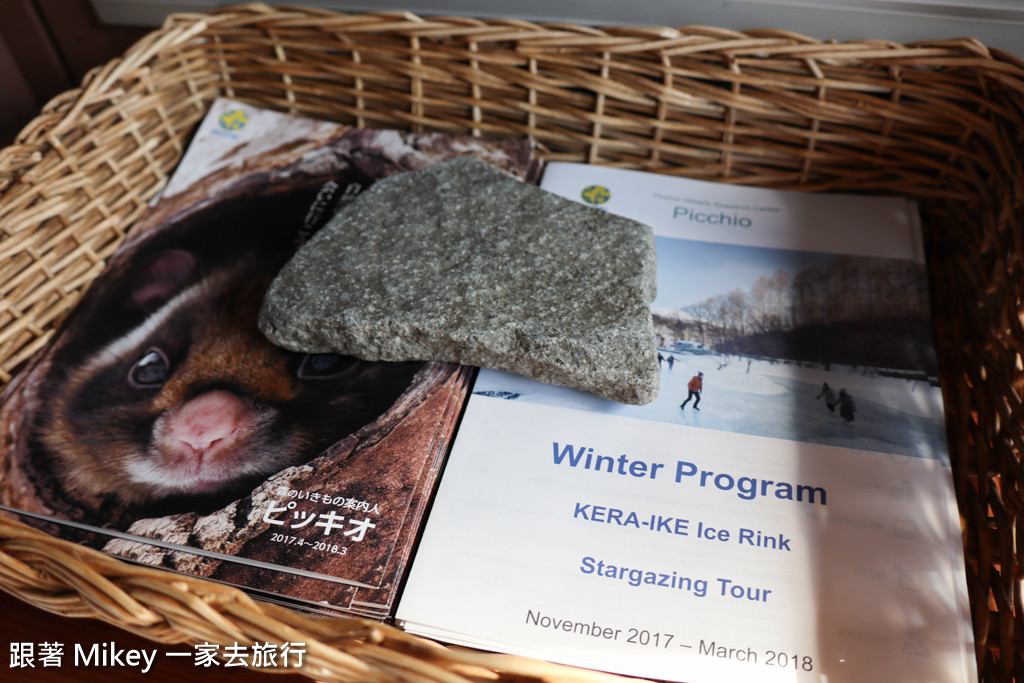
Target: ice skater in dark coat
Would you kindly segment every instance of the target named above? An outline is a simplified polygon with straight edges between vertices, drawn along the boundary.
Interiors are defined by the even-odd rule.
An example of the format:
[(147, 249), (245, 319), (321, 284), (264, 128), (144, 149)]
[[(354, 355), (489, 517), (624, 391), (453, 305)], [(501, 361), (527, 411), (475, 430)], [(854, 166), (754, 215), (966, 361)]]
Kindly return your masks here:
[(845, 423), (849, 424), (853, 422), (855, 418), (856, 408), (855, 404), (850, 394), (845, 389), (841, 389), (839, 393), (839, 412)]

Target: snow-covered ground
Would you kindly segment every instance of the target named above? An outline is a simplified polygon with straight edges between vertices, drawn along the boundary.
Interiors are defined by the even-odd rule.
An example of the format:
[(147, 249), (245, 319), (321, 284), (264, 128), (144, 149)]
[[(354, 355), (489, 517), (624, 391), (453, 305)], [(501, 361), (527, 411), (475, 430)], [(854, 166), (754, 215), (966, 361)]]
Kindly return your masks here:
[[(473, 392), (509, 399), (752, 435), (920, 457), (947, 459), (940, 389), (923, 382), (879, 376), (850, 367), (834, 365), (828, 370), (736, 356), (675, 353), (673, 366), (662, 363), (660, 396), (647, 406), (630, 406), (602, 399), (587, 393), (534, 382), (519, 376), (482, 369)], [(824, 397), (816, 400), (824, 381), (837, 392), (844, 387), (853, 397), (858, 412), (851, 424), (827, 410)], [(693, 400), (682, 411), (679, 406), (687, 394), (686, 383), (699, 371), (704, 373), (700, 411), (692, 409)]]

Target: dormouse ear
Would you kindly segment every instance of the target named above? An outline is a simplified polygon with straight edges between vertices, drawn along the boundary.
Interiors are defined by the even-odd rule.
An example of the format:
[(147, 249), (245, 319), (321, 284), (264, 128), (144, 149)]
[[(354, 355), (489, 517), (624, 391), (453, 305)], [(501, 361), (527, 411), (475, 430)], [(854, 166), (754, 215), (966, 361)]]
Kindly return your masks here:
[(193, 278), (198, 266), (198, 260), (192, 253), (178, 249), (169, 249), (157, 253), (145, 259), (136, 271), (132, 281), (130, 300), (132, 306), (148, 313), (153, 312), (182, 290), (185, 284)]

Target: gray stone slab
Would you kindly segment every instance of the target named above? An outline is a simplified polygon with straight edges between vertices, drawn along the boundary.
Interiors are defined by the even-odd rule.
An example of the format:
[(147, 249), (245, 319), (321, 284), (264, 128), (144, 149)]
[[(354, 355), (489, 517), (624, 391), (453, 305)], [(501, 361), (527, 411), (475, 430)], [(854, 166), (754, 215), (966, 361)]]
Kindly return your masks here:
[(293, 257), (271, 285), (261, 311), (260, 328), (273, 343), (308, 353), (336, 352), (368, 360), (439, 360), (499, 369), (549, 383), (573, 387), (624, 403), (645, 404), (657, 395), (659, 372), (649, 306), (656, 294), (654, 237), (649, 226), (575, 203), (518, 180), (480, 160), (468, 156), (380, 180), (343, 209)]

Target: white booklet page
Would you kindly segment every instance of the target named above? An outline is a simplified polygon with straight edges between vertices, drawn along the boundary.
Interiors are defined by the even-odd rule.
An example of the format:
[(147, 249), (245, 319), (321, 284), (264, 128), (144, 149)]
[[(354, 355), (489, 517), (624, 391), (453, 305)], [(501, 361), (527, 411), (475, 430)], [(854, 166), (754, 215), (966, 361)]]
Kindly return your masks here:
[(976, 679), (957, 514), (948, 463), (915, 206), (905, 200), (794, 193), (729, 186), (595, 166), (552, 163), (546, 168), (542, 188), (652, 225), (658, 250), (658, 295), (652, 309), (662, 365), (660, 396), (648, 406), (627, 406), (503, 373), (482, 369), (462, 422), (397, 613), (408, 631), (443, 640), (629, 675), (698, 683), (738, 680), (818, 682), (899, 680), (959, 683)]

